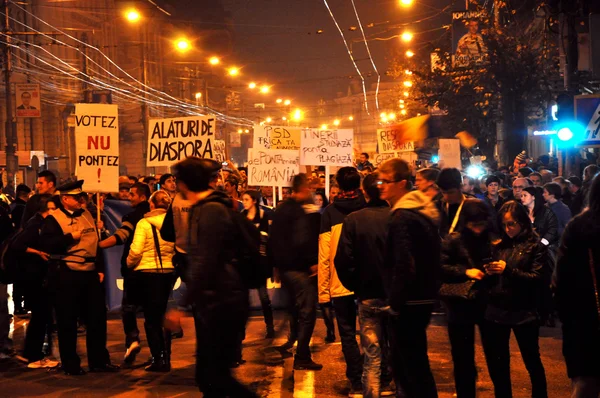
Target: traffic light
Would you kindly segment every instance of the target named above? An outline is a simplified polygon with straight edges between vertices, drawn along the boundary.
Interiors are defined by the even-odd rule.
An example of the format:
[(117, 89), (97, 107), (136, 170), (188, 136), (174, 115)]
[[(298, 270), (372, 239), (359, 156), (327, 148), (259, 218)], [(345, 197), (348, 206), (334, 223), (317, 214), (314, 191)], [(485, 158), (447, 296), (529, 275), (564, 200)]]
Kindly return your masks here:
[(557, 145), (562, 148), (572, 147), (584, 140), (585, 134), (585, 128), (577, 122), (574, 116), (574, 97), (569, 93), (560, 93), (557, 98), (557, 108), (552, 130), (556, 131), (557, 141)]

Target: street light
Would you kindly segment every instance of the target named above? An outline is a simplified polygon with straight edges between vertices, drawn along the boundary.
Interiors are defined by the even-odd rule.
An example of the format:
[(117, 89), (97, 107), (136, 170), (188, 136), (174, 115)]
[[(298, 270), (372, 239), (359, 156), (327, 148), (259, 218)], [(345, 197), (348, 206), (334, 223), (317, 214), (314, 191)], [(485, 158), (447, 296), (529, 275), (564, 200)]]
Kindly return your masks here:
[(353, 121), (354, 120), (353, 116), (349, 116), (348, 119), (349, 121)]
[(194, 94), (196, 95), (195, 96), (196, 100), (198, 100), (202, 97), (202, 93), (198, 92)]
[(339, 119), (335, 119), (333, 123), (336, 127), (340, 125), (340, 121)]
[(270, 87), (266, 85), (264, 85), (260, 88), (260, 92), (264, 94), (265, 94), (269, 93), (270, 89)]
[(409, 92), (405, 91), (406, 92), (403, 92), (404, 97), (409, 97)]
[(256, 87), (256, 83), (252, 82), (250, 83), (249, 84), (249, 88), (251, 89), (255, 89)]
[(407, 32), (402, 33), (401, 38), (402, 41), (407, 43), (411, 41), (413, 39), (413, 35), (411, 32), (405, 31)]
[(280, 104), (284, 101), (280, 98), (278, 98), (276, 101), (277, 104)]
[(272, 122), (272, 118), (271, 117), (267, 117), (265, 121), (268, 123), (271, 123)]
[(220, 64), (220, 59), (218, 57), (214, 56), (209, 59), (209, 63), (212, 65), (216, 65)]
[(405, 87), (412, 87), (413, 85), (414, 84), (410, 81), (404, 81), (403, 84)]
[(291, 100), (287, 99), (284, 101), (284, 105), (287, 106), (289, 106), (291, 104)]
[(130, 8), (125, 11), (125, 17), (129, 23), (135, 23), (139, 22), (141, 18), (141, 14), (135, 9), (134, 8)]
[(326, 130), (328, 127), (328, 125), (326, 124), (322, 124), (321, 127), (322, 130)]
[(394, 113), (390, 113), (389, 115), (388, 113), (388, 119), (393, 120), (397, 119), (396, 118), (396, 115)]
[(300, 121), (303, 117), (303, 113), (300, 109), (296, 109), (293, 114), (293, 119), (296, 121)]
[(241, 134), (243, 133), (243, 130), (242, 129), (238, 129), (238, 133)]
[(180, 38), (175, 41), (175, 46), (176, 50), (182, 53), (188, 52), (191, 48), (191, 43), (185, 38)]
[(239, 68), (236, 67), (232, 67), (228, 69), (228, 74), (231, 76), (235, 76), (239, 75)]
[(404, 7), (407, 7), (412, 5), (413, 1), (414, 0), (399, 0), (400, 5)]
[(406, 115), (407, 113), (406, 109), (402, 109), (400, 113), (403, 115)]
[(414, 56), (415, 55), (413, 51), (409, 50), (407, 50), (405, 54), (408, 58), (410, 58)]

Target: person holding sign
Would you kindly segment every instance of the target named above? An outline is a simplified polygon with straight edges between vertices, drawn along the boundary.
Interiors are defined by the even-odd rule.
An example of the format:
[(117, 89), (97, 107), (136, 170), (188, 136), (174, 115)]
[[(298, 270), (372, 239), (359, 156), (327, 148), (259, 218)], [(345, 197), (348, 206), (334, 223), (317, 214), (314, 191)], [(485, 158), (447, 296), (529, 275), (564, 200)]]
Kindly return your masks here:
[(51, 268), (56, 269), (56, 309), (60, 356), (65, 374), (77, 376), (87, 374), (80, 366), (80, 359), (76, 351), (77, 335), (77, 320), (82, 308), (85, 313), (83, 317), (87, 322), (87, 332), (86, 341), (89, 370), (93, 372), (116, 372), (120, 367), (112, 365), (106, 346), (107, 321), (104, 294), (101, 284), (104, 278), (104, 272), (97, 260), (99, 236), (95, 221), (89, 211), (82, 209), (78, 197), (82, 192), (83, 180), (65, 184), (59, 187), (61, 209), (46, 217), (40, 235), (40, 250), (51, 255)]

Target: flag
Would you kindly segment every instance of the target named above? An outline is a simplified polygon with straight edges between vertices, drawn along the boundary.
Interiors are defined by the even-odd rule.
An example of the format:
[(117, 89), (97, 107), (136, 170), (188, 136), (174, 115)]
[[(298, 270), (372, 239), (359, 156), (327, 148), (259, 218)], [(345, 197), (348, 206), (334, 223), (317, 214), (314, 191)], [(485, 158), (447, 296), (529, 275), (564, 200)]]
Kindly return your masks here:
[(465, 148), (471, 148), (475, 146), (478, 142), (476, 138), (472, 136), (469, 132), (465, 131), (461, 131), (454, 136), (459, 139), (460, 143), (461, 146)]

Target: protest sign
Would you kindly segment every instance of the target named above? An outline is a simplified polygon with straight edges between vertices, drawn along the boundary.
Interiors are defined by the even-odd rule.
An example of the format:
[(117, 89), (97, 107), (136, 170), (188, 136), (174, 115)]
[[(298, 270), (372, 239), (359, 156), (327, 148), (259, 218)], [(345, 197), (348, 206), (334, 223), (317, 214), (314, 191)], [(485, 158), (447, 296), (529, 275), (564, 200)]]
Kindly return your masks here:
[(26, 84), (19, 83), (15, 84), (16, 108), (16, 117), (22, 117), (26, 118), (37, 117), (41, 117), (41, 97), (39, 84)]
[(119, 168), (119, 143), (118, 110), (117, 105), (94, 104), (75, 104), (76, 176), (84, 181), (83, 191), (92, 192), (118, 192)]
[(453, 168), (462, 169), (461, 159), (460, 142), (458, 139), (438, 139), (439, 148), (438, 152), (439, 160), (439, 168)]
[(250, 148), (248, 151), (248, 185), (253, 186), (276, 186), (291, 187), (293, 177), (299, 173), (299, 154), (297, 150), (275, 150)]
[(381, 166), (384, 162), (390, 159), (397, 158), (402, 159), (406, 161), (411, 165), (414, 160), (418, 159), (418, 155), (413, 151), (400, 151), (398, 152), (391, 152), (379, 154), (379, 153), (375, 154), (373, 161), (373, 165), (377, 168)]
[(300, 161), (302, 165), (306, 165), (315, 166), (319, 165), (332, 166), (353, 166), (353, 129), (328, 130), (316, 129), (302, 129), (301, 134)]
[(253, 148), (300, 150), (300, 143), (301, 129), (300, 127), (278, 126), (263, 126), (255, 125), (254, 127)]
[(226, 153), (225, 141), (223, 140), (214, 140), (213, 143), (213, 159), (221, 163), (226, 161), (227, 160)]
[(410, 151), (414, 151), (414, 146), (415, 142), (424, 140), (428, 135), (428, 124), (429, 116), (425, 115), (408, 119), (400, 123), (377, 130), (378, 153), (384, 153)]
[(177, 162), (190, 157), (208, 158), (213, 159), (213, 145), (216, 123), (216, 118), (213, 116), (196, 116), (192, 117), (186, 117), (163, 119), (151, 119), (148, 128), (148, 153), (147, 166), (151, 167), (158, 166), (170, 166)]

